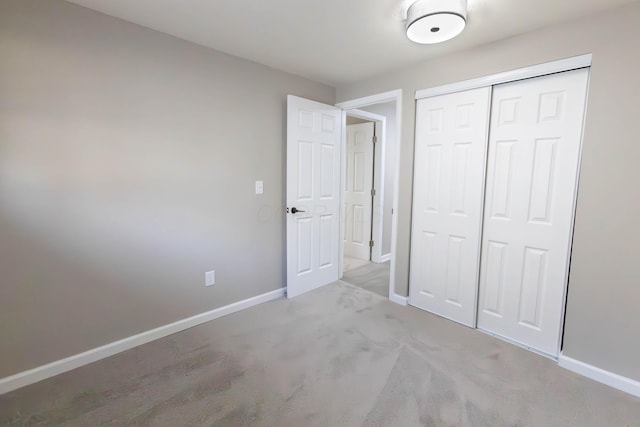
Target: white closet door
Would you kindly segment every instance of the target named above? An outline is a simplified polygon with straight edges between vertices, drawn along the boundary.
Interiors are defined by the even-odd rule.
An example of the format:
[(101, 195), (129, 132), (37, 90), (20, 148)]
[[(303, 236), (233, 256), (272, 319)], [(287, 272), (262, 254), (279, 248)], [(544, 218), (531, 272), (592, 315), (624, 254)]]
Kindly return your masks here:
[(374, 147), (374, 122), (370, 122), (347, 126), (346, 156), (346, 186), (344, 194), (345, 202), (345, 212), (344, 255), (363, 260), (370, 260), (371, 249), (369, 243), (371, 239), (372, 203)]
[(478, 321), (478, 327), (550, 355), (558, 355), (569, 260), (588, 71), (583, 69), (495, 86), (493, 91), (492, 112), (488, 161)]
[(475, 326), (484, 176), (487, 141), (488, 111), (490, 100), (490, 87), (423, 99), (417, 101), (416, 122), (413, 217), (411, 241), (410, 292), (410, 304), (469, 326)]

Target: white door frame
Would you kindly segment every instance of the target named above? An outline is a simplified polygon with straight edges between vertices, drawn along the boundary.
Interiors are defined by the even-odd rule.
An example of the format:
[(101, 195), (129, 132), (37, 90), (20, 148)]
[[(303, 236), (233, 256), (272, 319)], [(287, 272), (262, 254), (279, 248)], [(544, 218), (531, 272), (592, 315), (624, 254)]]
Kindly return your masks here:
[[(394, 183), (392, 226), (391, 233), (391, 256), (390, 269), (389, 292), (389, 299), (401, 305), (407, 305), (408, 298), (395, 293), (395, 275), (396, 267), (397, 231), (398, 225), (397, 221), (398, 203), (399, 177), (400, 155), (402, 119), (402, 89), (395, 90), (337, 103), (336, 106), (342, 108), (343, 112), (343, 138), (346, 138), (346, 112), (351, 110), (358, 109), (377, 104), (392, 102), (396, 102), (396, 143), (398, 148), (396, 157), (394, 175), (393, 179)], [(340, 277), (342, 277), (343, 271), (343, 256), (342, 245), (340, 245), (341, 250), (340, 257)], [(343, 152), (341, 166), (343, 171), (345, 170), (346, 160)], [(341, 243), (344, 239), (344, 227), (340, 227), (341, 237), (340, 235)], [(341, 182), (341, 193), (344, 191), (345, 183)], [(344, 205), (344, 196), (342, 193), (342, 206)], [(344, 172), (342, 175), (344, 180)]]
[(489, 86), (551, 74), (576, 69), (590, 67), (592, 63), (592, 54), (586, 54), (577, 56), (535, 65), (481, 77), (415, 91), (415, 100), (424, 98), (447, 94), (472, 89)]
[[(377, 140), (374, 149), (374, 163), (373, 167), (374, 173), (373, 187), (376, 193), (373, 201), (372, 220), (373, 225), (372, 230), (371, 240), (381, 243), (383, 230), (383, 214), (384, 188), (385, 168), (383, 167), (385, 163), (386, 143), (386, 116), (376, 114), (361, 110), (355, 109), (345, 112), (350, 116), (369, 121), (374, 123), (375, 133)], [(383, 259), (382, 248), (381, 244), (374, 244), (371, 253), (371, 261), (379, 263), (389, 260)], [(346, 151), (346, 144), (343, 144), (343, 156)], [(343, 211), (341, 218), (343, 222), (346, 217)], [(340, 277), (342, 277), (342, 270), (343, 266), (341, 261)]]
[[(415, 100), (467, 90), (536, 77), (583, 68), (592, 67), (592, 53), (567, 58), (508, 71), (486, 76), (415, 91)], [(575, 226), (575, 217), (583, 148), (584, 128), (586, 123), (587, 109), (585, 108), (582, 126), (582, 130), (576, 179), (577, 184), (573, 196), (573, 209), (571, 221)], [(558, 343), (559, 352), (554, 359), (562, 356), (562, 341), (564, 332), (568, 282), (570, 265), (569, 261), (565, 275), (566, 280), (564, 285), (561, 324)], [(574, 228), (572, 225), (569, 239), (570, 243), (567, 256), (570, 260), (573, 244), (573, 236)], [(587, 85), (587, 105), (588, 97), (589, 79)]]

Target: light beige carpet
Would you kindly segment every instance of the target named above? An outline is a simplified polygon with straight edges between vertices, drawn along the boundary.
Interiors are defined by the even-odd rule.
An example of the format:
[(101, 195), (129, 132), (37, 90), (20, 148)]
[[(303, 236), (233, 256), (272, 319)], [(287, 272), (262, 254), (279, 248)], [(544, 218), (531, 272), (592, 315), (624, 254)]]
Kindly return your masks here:
[(402, 307), (368, 291), (340, 282), (291, 300), (280, 299), (191, 329), (0, 397), (0, 425), (131, 426), (573, 426), (640, 426), (640, 400), (557, 367), (554, 362), (465, 327), (409, 307)]
[(390, 265), (390, 261), (382, 263), (374, 263), (372, 262), (349, 271), (345, 271), (343, 275), (343, 281), (348, 283), (365, 289), (375, 293), (388, 299), (389, 295)]
[(345, 273), (363, 266), (367, 265), (371, 263), (372, 262), (368, 260), (364, 260), (347, 256), (346, 255), (343, 259), (343, 272)]

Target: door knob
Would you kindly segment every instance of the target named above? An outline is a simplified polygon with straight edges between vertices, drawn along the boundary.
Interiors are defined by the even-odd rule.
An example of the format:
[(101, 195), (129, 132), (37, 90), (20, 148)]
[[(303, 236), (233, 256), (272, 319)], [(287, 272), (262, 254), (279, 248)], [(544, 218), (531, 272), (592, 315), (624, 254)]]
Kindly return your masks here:
[(307, 211), (296, 209), (298, 208), (294, 207), (292, 208), (291, 209), (291, 213), (295, 214), (299, 212), (305, 212)]

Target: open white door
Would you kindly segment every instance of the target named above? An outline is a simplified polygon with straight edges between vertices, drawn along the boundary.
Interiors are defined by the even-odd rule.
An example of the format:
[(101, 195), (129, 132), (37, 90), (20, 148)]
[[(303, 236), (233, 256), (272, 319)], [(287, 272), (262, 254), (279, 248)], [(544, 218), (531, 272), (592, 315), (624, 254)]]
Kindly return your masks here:
[(287, 294), (290, 298), (338, 280), (339, 275), (340, 207), (340, 160), (342, 139), (341, 110), (336, 107), (289, 95), (287, 111)]
[(363, 260), (370, 260), (371, 256), (370, 242), (372, 238), (372, 203), (374, 148), (374, 122), (370, 122), (347, 126), (346, 155), (347, 155), (345, 189), (344, 195), (345, 205), (345, 228), (344, 255)]

